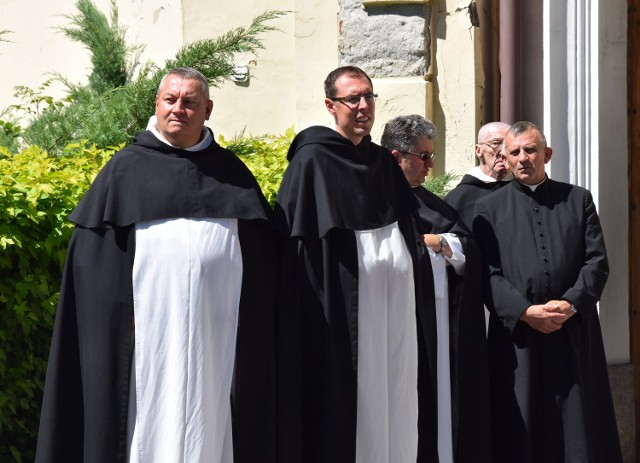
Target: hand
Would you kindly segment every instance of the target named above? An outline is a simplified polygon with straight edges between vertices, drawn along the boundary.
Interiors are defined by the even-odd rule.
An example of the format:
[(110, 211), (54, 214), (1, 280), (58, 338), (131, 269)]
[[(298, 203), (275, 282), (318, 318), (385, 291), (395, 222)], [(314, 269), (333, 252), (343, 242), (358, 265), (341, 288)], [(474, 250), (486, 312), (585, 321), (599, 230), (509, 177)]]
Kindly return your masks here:
[(563, 324), (568, 318), (566, 314), (562, 312), (559, 302), (567, 303), (567, 301), (550, 301), (548, 304), (534, 305), (527, 308), (520, 318), (532, 328), (543, 333), (548, 334), (561, 329)]
[(546, 306), (551, 307), (555, 307), (555, 312), (560, 313), (566, 315), (566, 321), (577, 313), (571, 309), (572, 305), (569, 301), (563, 300), (551, 300), (546, 303)]
[[(435, 252), (438, 253), (442, 251), (440, 243), (440, 236), (437, 234), (423, 234), (423, 241), (426, 246), (431, 249)], [(443, 253), (447, 257), (451, 257), (453, 254), (450, 246), (447, 246)]]

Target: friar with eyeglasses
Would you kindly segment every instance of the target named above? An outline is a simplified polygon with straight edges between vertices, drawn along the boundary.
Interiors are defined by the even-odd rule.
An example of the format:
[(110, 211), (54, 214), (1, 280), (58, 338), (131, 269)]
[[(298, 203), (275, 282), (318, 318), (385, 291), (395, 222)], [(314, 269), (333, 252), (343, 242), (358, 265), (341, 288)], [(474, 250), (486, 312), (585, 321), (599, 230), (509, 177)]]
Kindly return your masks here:
[(430, 335), (426, 336), (428, 361), (432, 376), (436, 378), (437, 428), (433, 431), (437, 438), (439, 463), (492, 463), (489, 391), (485, 319), (482, 295), (482, 272), (480, 252), (468, 228), (463, 224), (455, 210), (436, 195), (422, 186), (433, 165), (435, 154), (433, 150), (437, 132), (433, 123), (418, 114), (395, 117), (385, 125), (380, 144), (389, 150), (396, 159), (421, 205), (414, 218), (420, 267), (423, 303), (428, 305), (426, 326), (431, 328)]
[(479, 164), (465, 174), (458, 185), (445, 196), (445, 201), (456, 209), (467, 227), (472, 228), (475, 204), (481, 198), (507, 184), (513, 177), (507, 165), (502, 152), (503, 140), (509, 128), (509, 124), (501, 122), (491, 122), (484, 125), (479, 129), (475, 146), (475, 155)]
[(370, 132), (374, 122), (376, 97), (370, 77), (358, 67), (346, 66), (332, 71), (325, 80), (325, 106), (336, 122), (332, 128), (316, 126), (305, 129), (295, 137), (288, 154), (289, 163), (277, 197), (276, 222), (282, 236), (280, 305), (277, 326), (278, 406), (278, 456), (280, 462), (331, 463), (377, 462), (384, 463), (438, 461), (433, 419), (435, 391), (427, 361), (427, 337), (431, 336), (424, 321), (429, 318), (422, 298), (417, 263), (416, 237), (411, 218), (419, 204), (391, 153), (371, 141)]

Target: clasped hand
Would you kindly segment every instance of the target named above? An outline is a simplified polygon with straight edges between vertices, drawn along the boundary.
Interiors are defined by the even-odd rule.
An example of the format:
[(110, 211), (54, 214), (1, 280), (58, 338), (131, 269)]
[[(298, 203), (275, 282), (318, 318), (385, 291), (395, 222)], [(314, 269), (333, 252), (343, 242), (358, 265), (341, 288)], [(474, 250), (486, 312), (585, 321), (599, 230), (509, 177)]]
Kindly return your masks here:
[(562, 300), (551, 300), (545, 304), (533, 305), (527, 308), (522, 315), (520, 319), (526, 323), (532, 328), (540, 332), (547, 334), (561, 329), (564, 323), (576, 313), (571, 310), (571, 305), (568, 301)]

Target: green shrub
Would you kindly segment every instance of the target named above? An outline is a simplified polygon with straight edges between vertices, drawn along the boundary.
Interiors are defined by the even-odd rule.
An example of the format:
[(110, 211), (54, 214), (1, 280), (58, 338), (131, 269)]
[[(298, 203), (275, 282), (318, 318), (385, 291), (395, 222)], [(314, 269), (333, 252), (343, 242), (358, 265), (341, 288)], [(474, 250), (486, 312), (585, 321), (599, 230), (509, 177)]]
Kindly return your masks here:
[(38, 147), (31, 147), (15, 155), (0, 147), (0, 461), (33, 461), (34, 455), (43, 383), (60, 280), (68, 242), (73, 226), (67, 218), (99, 170), (113, 152), (76, 144), (68, 147), (60, 157), (50, 157)]
[(283, 174), (288, 164), (286, 157), (289, 146), (295, 135), (293, 128), (289, 128), (283, 135), (271, 135), (240, 137), (228, 141), (222, 136), (218, 137), (220, 144), (238, 155), (252, 172), (259, 184), (263, 193), (270, 204), (274, 205)]
[(440, 176), (432, 177), (427, 178), (423, 185), (428, 190), (442, 198), (451, 190), (452, 186), (452, 182), (460, 177), (452, 173), (448, 172)]

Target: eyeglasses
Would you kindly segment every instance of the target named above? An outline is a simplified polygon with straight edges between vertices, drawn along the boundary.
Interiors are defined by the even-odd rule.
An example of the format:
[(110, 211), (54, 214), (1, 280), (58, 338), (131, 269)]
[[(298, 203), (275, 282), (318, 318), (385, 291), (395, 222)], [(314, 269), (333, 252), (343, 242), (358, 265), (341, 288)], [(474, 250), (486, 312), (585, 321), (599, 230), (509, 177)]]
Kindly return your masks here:
[(418, 154), (419, 153), (414, 153), (406, 151), (401, 153), (406, 154), (408, 154), (419, 157), (423, 162), (428, 160), (432, 160), (435, 158), (436, 154), (435, 152), (426, 152)]
[(488, 146), (495, 150), (499, 149), (502, 145), (503, 143), (503, 139), (493, 139), (488, 141), (480, 143), (479, 144)]
[(330, 100), (343, 102), (346, 105), (351, 108), (357, 107), (360, 103), (363, 97), (368, 104), (374, 103), (378, 95), (374, 93), (369, 94), (359, 95), (351, 95), (343, 97), (339, 97), (329, 98)]

